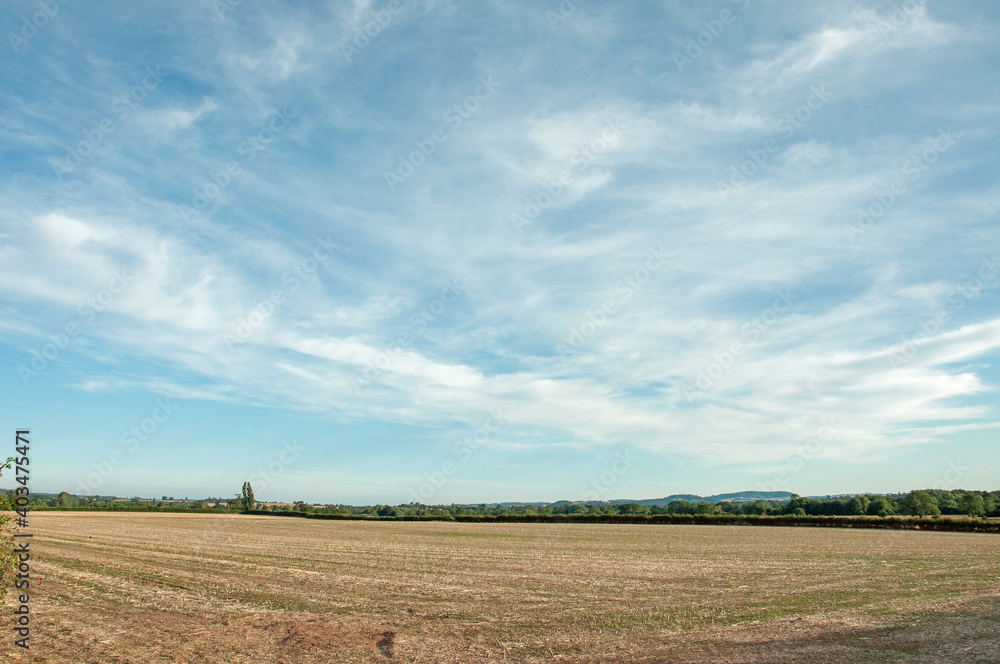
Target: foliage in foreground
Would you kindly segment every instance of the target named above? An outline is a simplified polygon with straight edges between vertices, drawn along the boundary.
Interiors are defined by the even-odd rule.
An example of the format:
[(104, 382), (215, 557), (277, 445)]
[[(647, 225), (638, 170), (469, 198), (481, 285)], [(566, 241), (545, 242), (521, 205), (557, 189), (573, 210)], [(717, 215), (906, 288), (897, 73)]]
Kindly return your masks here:
[[(10, 494), (0, 492), (0, 587), (6, 588), (18, 564), (17, 556), (14, 551), (14, 535), (16, 531), (14, 509)], [(0, 477), (5, 469), (11, 469), (14, 458), (8, 458), (0, 467)]]
[(327, 520), (436, 521), (492, 523), (621, 524), (703, 525), (726, 525), (881, 529), (898, 530), (920, 530), (1000, 533), (1000, 522), (985, 520), (942, 519), (922, 520), (906, 517), (821, 517), (787, 515), (781, 516), (742, 516), (722, 514), (708, 515), (666, 515), (588, 514), (566, 515), (514, 514), (495, 516), (473, 515), (380, 516), (312, 513), (308, 512), (253, 510), (250, 514), (283, 516)]

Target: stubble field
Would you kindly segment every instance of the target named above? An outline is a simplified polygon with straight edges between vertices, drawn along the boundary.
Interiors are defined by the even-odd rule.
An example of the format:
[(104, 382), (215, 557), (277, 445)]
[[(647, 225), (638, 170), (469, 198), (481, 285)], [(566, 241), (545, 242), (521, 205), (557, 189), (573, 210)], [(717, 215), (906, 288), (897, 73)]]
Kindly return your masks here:
[(502, 524), (324, 521), (254, 516), (33, 512), (32, 648), (29, 655), (16, 647), (9, 629), (0, 648), (12, 661), (87, 663), (454, 662), (997, 662), (1000, 655), (1000, 535), (963, 533), (709, 526)]

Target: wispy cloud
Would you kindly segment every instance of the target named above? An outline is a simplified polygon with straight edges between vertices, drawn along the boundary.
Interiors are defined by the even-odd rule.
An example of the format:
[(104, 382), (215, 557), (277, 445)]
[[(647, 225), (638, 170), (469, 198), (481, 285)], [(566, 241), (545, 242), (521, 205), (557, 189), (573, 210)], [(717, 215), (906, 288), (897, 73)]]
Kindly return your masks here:
[[(171, 12), (136, 6), (114, 17), (65, 5), (59, 24), (10, 57), (1, 79), (6, 97), (0, 248), (3, 354), (12, 370), (57, 347), (15, 402), (60, 391), (68, 417), (99, 405), (126, 423), (149, 408), (133, 395), (161, 395), (202, 404), (179, 412), (156, 438), (182, 452), (199, 443), (183, 436), (216, 415), (233, 424), (232, 434), (212, 430), (221, 449), (264, 430), (309, 429), (317, 488), (340, 458), (361, 478), (350, 496), (312, 494), (309, 499), (344, 500), (395, 485), (370, 468), (380, 458), (386, 477), (418, 478), (457, 434), (479, 424), (487, 407), (502, 407), (510, 419), (440, 499), (562, 498), (531, 495), (542, 456), (581, 471), (564, 485), (568, 496), (586, 479), (585, 460), (613, 448), (639, 450), (651, 476), (631, 471), (614, 486), (622, 495), (656, 486), (651, 473), (686, 469), (689, 485), (662, 487), (662, 493), (744, 488), (716, 485), (718, 471), (754, 483), (832, 417), (838, 434), (816, 453), (818, 493), (852, 481), (843, 464), (885, 464), (906, 457), (912, 470), (898, 482), (919, 486), (939, 444), (958, 444), (996, 426), (994, 359), (1000, 344), (994, 281), (962, 287), (998, 251), (996, 153), (995, 40), (983, 38), (994, 14), (918, 2), (818, 8), (724, 3), (712, 8), (580, 6), (552, 29), (543, 7), (524, 5), (358, 2), (297, 9), (236, 4), (222, 16), (188, 6)], [(671, 57), (726, 7), (740, 12), (682, 72)], [(384, 172), (438, 128), (448, 128), (402, 186), (387, 189)], [(852, 243), (844, 230), (896, 183), (904, 187)], [(142, 85), (149, 68), (162, 74), (122, 118), (115, 103)], [(51, 166), (80, 148), (89, 139), (94, 148), (71, 170)], [(83, 462), (102, 442), (96, 433), (72, 453)], [(127, 275), (127, 287), (100, 303), (115, 274)], [(500, 84), (486, 99), (474, 97), (485, 77)], [(946, 150), (928, 151), (944, 130), (955, 140)], [(666, 257), (658, 269), (642, 268), (652, 249)], [(461, 296), (437, 302), (449, 283), (461, 283)], [(270, 121), (288, 108), (296, 115), (278, 131)], [(65, 347), (54, 338), (86, 317)], [(317, 237), (337, 249), (314, 259)], [(226, 342), (242, 322), (254, 332)], [(779, 293), (790, 293), (788, 306), (775, 314)], [(942, 310), (934, 334), (918, 334)], [(574, 333), (586, 342), (560, 352)]]

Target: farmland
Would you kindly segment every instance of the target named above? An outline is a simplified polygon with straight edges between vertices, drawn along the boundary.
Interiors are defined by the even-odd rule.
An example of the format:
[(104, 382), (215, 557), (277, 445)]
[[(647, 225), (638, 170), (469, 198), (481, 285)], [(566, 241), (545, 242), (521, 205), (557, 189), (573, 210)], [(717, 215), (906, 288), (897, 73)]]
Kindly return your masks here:
[(15, 649), (8, 634), (0, 649), (14, 661), (65, 662), (590, 662), (994, 662), (1000, 647), (1000, 535), (971, 533), (711, 526), (322, 521), (261, 516), (79, 512), (32, 515), (34, 592), (31, 659)]

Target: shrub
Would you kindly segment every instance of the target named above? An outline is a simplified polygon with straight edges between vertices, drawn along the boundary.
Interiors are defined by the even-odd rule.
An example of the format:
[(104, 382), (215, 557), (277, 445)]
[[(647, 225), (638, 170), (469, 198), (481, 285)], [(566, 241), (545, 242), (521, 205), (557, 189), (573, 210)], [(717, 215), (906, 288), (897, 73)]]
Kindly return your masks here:
[[(18, 563), (17, 557), (14, 551), (14, 533), (16, 532), (14, 506), (9, 495), (0, 493), (0, 583), (5, 589), (13, 575)], [(0, 476), (2, 476), (2, 470), (12, 468), (13, 457), (9, 457), (0, 467)], [(0, 597), (4, 594), (0, 590)]]

